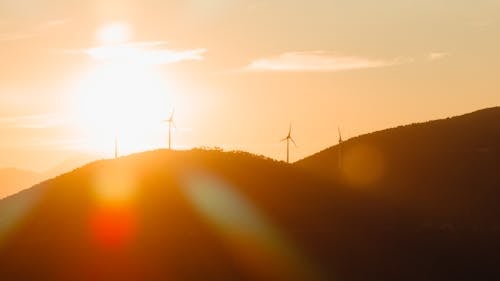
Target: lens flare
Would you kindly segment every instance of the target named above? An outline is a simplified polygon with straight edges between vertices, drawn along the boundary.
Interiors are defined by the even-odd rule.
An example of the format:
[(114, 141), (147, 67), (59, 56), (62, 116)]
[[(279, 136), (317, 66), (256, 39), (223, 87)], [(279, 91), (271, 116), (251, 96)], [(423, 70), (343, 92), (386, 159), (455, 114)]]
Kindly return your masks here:
[(95, 212), (91, 218), (91, 231), (94, 241), (104, 248), (119, 248), (124, 246), (134, 238), (136, 222), (134, 212), (129, 208), (115, 208), (106, 207), (95, 211)]
[(253, 278), (260, 280), (318, 280), (317, 272), (303, 255), (299, 253), (292, 243), (281, 234), (277, 227), (265, 219), (258, 209), (240, 193), (223, 182), (213, 177), (204, 175), (188, 177), (185, 192), (196, 211), (208, 220), (226, 243), (228, 248), (244, 271)]
[(17, 196), (15, 195), (9, 198), (3, 200), (2, 208), (0, 210), (0, 246), (7, 241), (10, 235), (15, 232), (18, 225), (22, 224), (23, 220), (29, 217), (34, 206), (36, 206), (42, 196), (41, 191), (43, 189), (33, 189), (28, 192), (23, 192), (22, 195), (24, 196)]
[(109, 168), (111, 169), (106, 169), (106, 173), (99, 173), (94, 178), (93, 184), (96, 196), (101, 204), (110, 205), (127, 205), (134, 196), (135, 190), (136, 190), (135, 179), (133, 171), (129, 171), (127, 167), (122, 167), (117, 165), (115, 166)]
[(90, 219), (90, 227), (93, 239), (100, 245), (105, 248), (117, 248), (122, 247), (132, 240), (136, 231), (136, 213), (134, 207), (133, 201), (136, 189), (134, 173), (127, 167), (114, 163), (109, 169), (103, 169), (107, 173), (99, 174), (94, 178), (93, 186), (95, 191), (96, 207)]
[(342, 173), (346, 181), (354, 186), (366, 186), (378, 182), (384, 174), (385, 166), (383, 155), (377, 147), (369, 145), (359, 144), (350, 148), (343, 153)]

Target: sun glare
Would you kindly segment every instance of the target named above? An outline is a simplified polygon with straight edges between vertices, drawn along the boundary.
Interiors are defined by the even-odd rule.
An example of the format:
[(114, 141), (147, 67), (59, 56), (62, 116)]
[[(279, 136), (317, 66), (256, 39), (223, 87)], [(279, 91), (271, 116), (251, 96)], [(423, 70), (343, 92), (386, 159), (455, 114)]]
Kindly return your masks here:
[(116, 137), (120, 155), (163, 147), (166, 145), (166, 124), (161, 121), (167, 119), (174, 104), (175, 90), (162, 71), (157, 67), (142, 63), (140, 57), (141, 53), (133, 50), (134, 46), (129, 46), (126, 53), (123, 48), (130, 36), (130, 30), (127, 24), (115, 23), (102, 27), (96, 34), (102, 44), (94, 49), (99, 50), (104, 48), (108, 54), (120, 54), (117, 58), (109, 60), (101, 59), (90, 52), (90, 56), (94, 61), (94, 66), (80, 78), (73, 91), (75, 97), (73, 106), (78, 130), (82, 135), (82, 149), (97, 153), (108, 155), (113, 154)]
[(165, 128), (161, 121), (167, 117), (173, 103), (171, 93), (163, 77), (153, 70), (143, 66), (127, 64), (108, 64), (102, 65), (90, 72), (83, 78), (78, 86), (75, 103), (79, 127), (87, 139), (87, 149), (104, 153), (113, 151), (114, 139), (118, 138), (119, 148), (122, 153), (130, 153), (155, 148), (161, 145), (161, 137)]

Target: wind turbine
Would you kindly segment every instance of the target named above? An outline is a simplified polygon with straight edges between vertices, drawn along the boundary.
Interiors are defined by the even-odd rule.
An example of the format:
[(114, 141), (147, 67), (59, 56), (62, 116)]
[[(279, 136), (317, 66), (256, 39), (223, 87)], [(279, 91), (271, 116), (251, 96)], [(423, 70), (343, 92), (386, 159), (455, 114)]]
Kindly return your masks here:
[(172, 136), (172, 127), (175, 127), (174, 119), (175, 107), (172, 111), (170, 116), (169, 119), (163, 121), (166, 122), (169, 124), (168, 141), (168, 149), (171, 150)]
[(297, 146), (294, 140), (291, 136), (291, 131), (292, 127), (291, 123), (290, 123), (288, 135), (283, 139), (282, 138), (281, 142), (286, 141), (287, 143), (287, 163), (289, 163), (289, 151), (290, 141), (293, 142), (294, 145)]
[(339, 168), (342, 168), (342, 145), (343, 141), (341, 131), (339, 126), (338, 128), (338, 132), (339, 138), (338, 143), (339, 141), (339, 149), (338, 160), (338, 164)]
[(118, 139), (117, 135), (115, 135), (114, 148), (115, 159), (119, 158), (118, 157)]

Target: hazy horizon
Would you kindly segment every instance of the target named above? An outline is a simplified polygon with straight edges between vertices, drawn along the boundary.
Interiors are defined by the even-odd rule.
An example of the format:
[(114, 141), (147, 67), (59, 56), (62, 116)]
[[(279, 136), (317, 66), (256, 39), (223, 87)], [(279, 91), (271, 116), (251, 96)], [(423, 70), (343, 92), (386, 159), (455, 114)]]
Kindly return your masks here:
[(174, 107), (177, 129), (173, 137), (174, 148), (182, 149), (202, 146), (243, 150), (281, 160), (285, 159), (284, 145), (279, 141), (286, 136), (289, 122), (293, 122), (293, 135), (298, 145), (291, 153), (291, 160), (295, 161), (337, 143), (337, 127), (341, 128), (346, 138), (390, 127), (459, 115), (500, 104), (498, 77), (500, 71), (499, 2), (491, 0), (471, 1), (406, 1), (386, 0), (374, 2), (360, 1), (168, 1), (90, 1), (83, 3), (74, 1), (44, 0), (35, 2), (24, 0), (7, 0), (0, 3), (0, 58), (4, 66), (0, 71), (0, 167), (14, 167), (39, 171), (45, 170), (74, 155), (89, 153), (112, 157), (115, 133), (119, 135), (121, 150), (123, 154), (167, 147), (167, 126), (163, 122)]

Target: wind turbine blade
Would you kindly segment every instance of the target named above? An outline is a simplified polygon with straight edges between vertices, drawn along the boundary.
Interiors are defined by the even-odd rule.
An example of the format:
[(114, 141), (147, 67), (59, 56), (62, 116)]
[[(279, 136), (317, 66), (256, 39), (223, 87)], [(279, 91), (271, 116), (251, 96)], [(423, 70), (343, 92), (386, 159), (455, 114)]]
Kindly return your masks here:
[(290, 121), (288, 136), (290, 137), (291, 136), (292, 124)]
[(173, 120), (173, 119), (175, 112), (175, 106), (172, 110), (171, 114), (169, 119), (172, 120)]
[(293, 138), (290, 137), (290, 139), (297, 148), (297, 145)]

